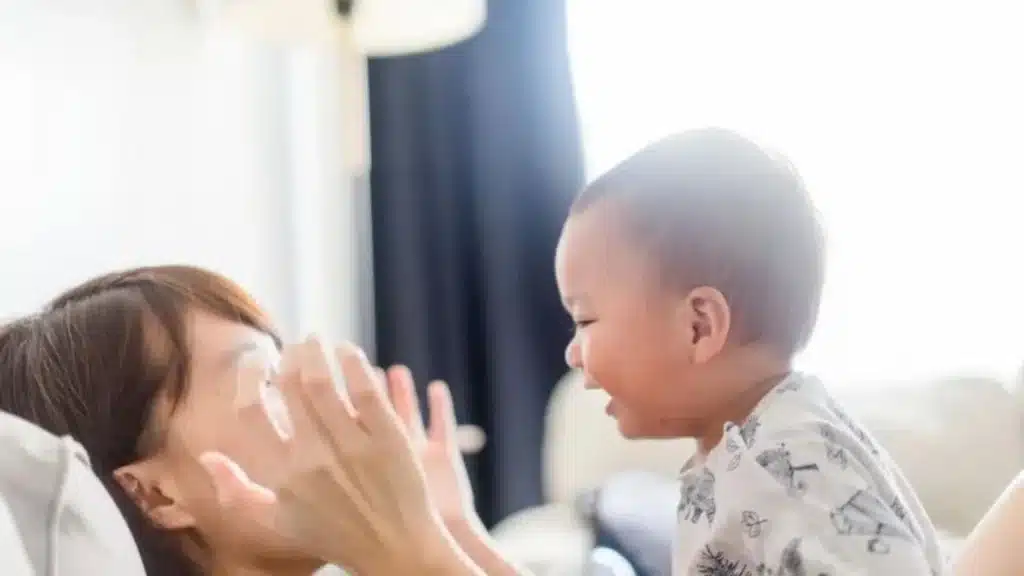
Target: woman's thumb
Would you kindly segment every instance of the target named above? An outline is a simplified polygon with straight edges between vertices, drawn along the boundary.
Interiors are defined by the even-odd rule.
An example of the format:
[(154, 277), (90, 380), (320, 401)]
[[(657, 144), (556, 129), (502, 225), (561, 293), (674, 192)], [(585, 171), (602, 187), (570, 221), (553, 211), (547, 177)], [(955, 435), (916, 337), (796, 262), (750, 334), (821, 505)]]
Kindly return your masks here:
[(224, 454), (217, 452), (208, 452), (201, 455), (199, 460), (209, 475), (219, 501), (221, 505), (230, 507), (241, 506), (266, 506), (274, 503), (276, 498), (272, 491), (252, 481), (238, 464)]

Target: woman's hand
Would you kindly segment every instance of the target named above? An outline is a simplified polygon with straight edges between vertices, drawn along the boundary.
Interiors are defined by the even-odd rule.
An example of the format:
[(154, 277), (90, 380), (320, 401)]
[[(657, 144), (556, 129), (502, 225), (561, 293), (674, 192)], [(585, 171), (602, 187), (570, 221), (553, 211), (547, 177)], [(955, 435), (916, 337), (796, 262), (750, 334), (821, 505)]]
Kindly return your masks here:
[[(464, 575), (480, 573), (451, 540), (431, 502), (420, 458), (383, 391), (384, 383), (359, 349), (348, 345), (337, 351), (327, 351), (319, 341), (312, 340), (286, 351), (278, 383), (288, 408), (290, 434), (284, 441), (289, 455), (285, 462), (274, 461), (284, 469), (285, 481), (273, 490), (253, 484), (239, 467), (222, 454), (209, 453), (203, 457), (226, 513), (239, 514), (270, 526), (312, 554), (363, 574), (426, 574)], [(242, 419), (267, 419), (266, 410), (258, 404), (240, 409)], [(337, 388), (330, 363), (336, 358), (347, 386), (348, 398)], [(279, 452), (269, 449), (264, 452), (269, 459)]]
[(430, 499), (447, 527), (456, 534), (468, 529), (480, 531), (484, 529), (474, 507), (473, 494), (464, 461), (458, 445), (456, 417), (451, 392), (444, 381), (432, 381), (428, 387), (429, 428), (424, 426), (413, 378), (409, 370), (403, 366), (393, 366), (386, 374), (390, 396), (396, 412), (420, 459), (420, 463), (426, 477)]
[(501, 555), (477, 514), (473, 504), (473, 494), (460, 448), (453, 401), (448, 387), (443, 381), (434, 381), (428, 386), (429, 428), (425, 428), (419, 407), (413, 379), (408, 369), (397, 365), (387, 372), (386, 377), (395, 410), (420, 459), (427, 481), (431, 500), (449, 533), (468, 557), (487, 574), (493, 576), (517, 576), (526, 573)]

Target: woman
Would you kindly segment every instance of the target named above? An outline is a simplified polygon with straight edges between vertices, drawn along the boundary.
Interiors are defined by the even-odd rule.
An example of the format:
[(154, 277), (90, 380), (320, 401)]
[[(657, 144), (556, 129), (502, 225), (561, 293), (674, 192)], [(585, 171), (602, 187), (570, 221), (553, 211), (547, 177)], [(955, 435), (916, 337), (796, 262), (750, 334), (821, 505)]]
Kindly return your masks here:
[[(255, 367), (270, 375), (280, 360), (281, 343), (269, 318), (240, 287), (219, 275), (194, 267), (168, 266), (127, 270), (93, 279), (60, 295), (39, 313), (0, 326), (0, 409), (35, 423), (55, 434), (72, 436), (89, 452), (93, 468), (127, 518), (150, 576), (249, 575), (308, 576), (324, 565), (325, 559), (295, 541), (240, 515), (225, 512), (199, 456), (213, 450), (239, 463), (261, 486), (278, 487), (286, 473), (267, 450), (278, 434), (268, 421), (244, 422), (235, 417), (243, 374)], [(453, 533), (480, 533), (458, 452), (422, 436), (422, 463), (436, 472), (429, 477), (432, 491)], [(410, 375), (398, 367), (389, 373), (397, 409), (419, 419)], [(432, 408), (438, 415), (436, 429), (454, 427), (450, 399), (443, 384), (431, 387)]]

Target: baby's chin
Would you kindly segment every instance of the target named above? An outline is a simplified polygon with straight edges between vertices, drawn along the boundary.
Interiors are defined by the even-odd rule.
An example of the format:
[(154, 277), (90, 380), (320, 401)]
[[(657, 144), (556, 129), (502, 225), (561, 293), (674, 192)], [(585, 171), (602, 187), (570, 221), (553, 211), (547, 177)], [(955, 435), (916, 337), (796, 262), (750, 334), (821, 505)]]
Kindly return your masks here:
[(606, 408), (606, 413), (615, 420), (620, 434), (627, 439), (638, 439), (658, 437), (649, 422), (625, 408), (620, 404), (611, 401)]
[(660, 420), (656, 418), (646, 418), (638, 415), (618, 405), (611, 405), (607, 413), (615, 419), (620, 433), (625, 439), (659, 439), (690, 438), (698, 436), (696, 429), (689, 421), (677, 420)]

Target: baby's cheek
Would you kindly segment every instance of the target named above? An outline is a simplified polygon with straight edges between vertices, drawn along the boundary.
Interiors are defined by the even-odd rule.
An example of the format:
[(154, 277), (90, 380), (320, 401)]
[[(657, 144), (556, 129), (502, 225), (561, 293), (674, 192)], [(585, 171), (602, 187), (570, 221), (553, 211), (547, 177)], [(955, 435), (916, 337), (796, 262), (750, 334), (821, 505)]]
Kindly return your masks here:
[(600, 348), (593, 345), (592, 338), (584, 334), (580, 334), (575, 337), (577, 358), (577, 367), (581, 368), (590, 373), (594, 368), (595, 364), (600, 364), (601, 360), (600, 356)]
[(582, 367), (586, 374), (596, 381), (603, 387), (615, 380), (614, 373), (618, 371), (617, 366), (620, 361), (614, 347), (606, 346), (604, 341), (600, 338), (589, 337), (581, 340), (580, 345), (580, 354)]

